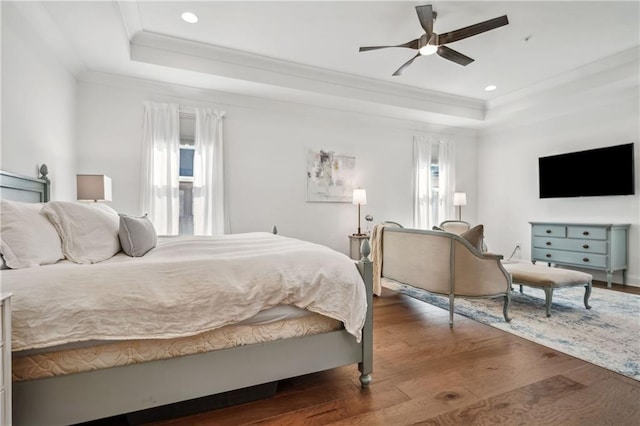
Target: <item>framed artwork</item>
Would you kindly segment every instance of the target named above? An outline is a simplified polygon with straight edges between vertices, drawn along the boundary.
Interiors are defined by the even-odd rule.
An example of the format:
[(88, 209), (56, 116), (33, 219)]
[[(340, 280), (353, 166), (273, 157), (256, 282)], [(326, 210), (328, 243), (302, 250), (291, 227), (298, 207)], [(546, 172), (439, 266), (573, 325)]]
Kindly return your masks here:
[(355, 157), (336, 154), (332, 151), (316, 150), (308, 149), (307, 154), (307, 202), (351, 202), (354, 187), (355, 171)]

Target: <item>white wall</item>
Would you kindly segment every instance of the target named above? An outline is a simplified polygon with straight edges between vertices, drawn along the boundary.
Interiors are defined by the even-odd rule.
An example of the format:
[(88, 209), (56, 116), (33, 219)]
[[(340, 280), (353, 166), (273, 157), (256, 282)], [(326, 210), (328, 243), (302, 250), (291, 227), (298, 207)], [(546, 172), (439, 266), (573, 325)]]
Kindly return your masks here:
[(51, 194), (53, 199), (64, 200), (75, 199), (75, 150), (76, 79), (50, 51), (44, 42), (36, 36), (29, 23), (11, 3), (2, 2), (2, 109), (2, 119), (0, 169), (37, 178), (38, 166), (44, 162), (48, 165), (52, 182)]
[[(508, 256), (517, 242), (522, 244), (522, 252), (516, 256), (524, 260), (530, 260), (530, 221), (545, 221), (591, 223), (630, 223), (628, 283), (640, 286), (640, 104), (638, 80), (638, 63), (636, 59), (613, 70), (603, 71), (532, 96), (503, 108), (504, 117), (501, 122), (482, 132), (479, 138), (479, 220), (485, 224), (485, 233), (490, 249)], [(597, 197), (540, 199), (538, 195), (538, 157), (620, 144), (635, 142), (635, 159), (636, 195)], [(606, 275), (592, 270), (595, 279), (606, 281)], [(614, 282), (621, 282), (623, 276), (619, 272), (614, 275)], [(578, 170), (574, 173), (597, 173), (597, 170)]]
[(225, 135), (227, 194), (232, 232), (269, 231), (275, 223), (280, 234), (304, 239), (327, 245), (342, 252), (348, 253), (348, 235), (357, 230), (357, 208), (349, 203), (306, 203), (306, 148), (331, 150), (356, 157), (357, 185), (367, 189), (368, 204), (362, 207), (362, 227), (365, 228), (364, 216), (372, 213), (375, 222), (393, 220), (408, 225), (412, 224), (412, 183), (411, 160), (413, 134), (439, 132), (456, 141), (459, 154), (457, 164), (459, 179), (469, 194), (470, 204), (465, 211), (465, 217), (474, 215), (476, 163), (475, 132), (461, 129), (451, 129), (300, 105), (218, 93), (102, 75), (94, 75), (94, 80), (79, 83), (78, 109), (77, 154), (79, 173), (105, 173), (113, 178), (113, 207), (122, 212), (138, 214), (139, 171), (142, 130), (142, 105), (144, 101), (174, 102), (189, 106), (207, 105), (226, 111), (224, 131)]

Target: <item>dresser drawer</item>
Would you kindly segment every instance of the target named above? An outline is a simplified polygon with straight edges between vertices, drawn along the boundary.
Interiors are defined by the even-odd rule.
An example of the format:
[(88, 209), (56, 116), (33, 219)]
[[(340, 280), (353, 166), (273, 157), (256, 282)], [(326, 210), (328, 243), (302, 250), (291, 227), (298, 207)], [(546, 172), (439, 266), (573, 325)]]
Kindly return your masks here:
[(567, 234), (568, 238), (592, 239), (597, 240), (607, 240), (607, 229), (605, 228), (590, 227), (568, 226), (567, 229)]
[(533, 260), (555, 263), (556, 262), (577, 265), (586, 267), (605, 268), (607, 263), (607, 255), (588, 253), (579, 253), (567, 251), (536, 248), (533, 251), (532, 261)]
[(534, 237), (533, 242), (534, 247), (537, 248), (561, 250), (574, 251), (584, 253), (588, 253), (607, 254), (607, 245), (606, 241), (579, 239), (566, 239), (556, 238)]
[(540, 236), (559, 237), (563, 238), (566, 237), (566, 227), (559, 225), (533, 225), (532, 230), (534, 236)]

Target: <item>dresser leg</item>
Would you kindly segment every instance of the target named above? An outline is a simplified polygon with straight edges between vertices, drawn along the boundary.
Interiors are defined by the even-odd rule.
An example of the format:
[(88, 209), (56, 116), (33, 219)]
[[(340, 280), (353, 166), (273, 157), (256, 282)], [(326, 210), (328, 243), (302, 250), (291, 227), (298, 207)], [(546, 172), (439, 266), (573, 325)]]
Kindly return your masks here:
[(607, 274), (607, 288), (612, 288), (612, 281), (613, 273), (610, 271), (608, 271)]

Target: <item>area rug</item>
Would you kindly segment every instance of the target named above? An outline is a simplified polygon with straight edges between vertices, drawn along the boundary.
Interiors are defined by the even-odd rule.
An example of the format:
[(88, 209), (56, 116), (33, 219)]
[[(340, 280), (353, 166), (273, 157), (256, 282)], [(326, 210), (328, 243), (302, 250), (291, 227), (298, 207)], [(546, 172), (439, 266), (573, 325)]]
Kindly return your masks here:
[[(578, 287), (559, 289), (554, 292), (550, 318), (545, 316), (544, 290), (524, 287), (524, 293), (513, 291), (509, 313), (512, 321), (506, 324), (502, 312), (504, 299), (475, 299), (455, 298), (455, 313), (508, 332), (526, 339), (635, 379), (640, 381), (640, 296), (598, 288), (593, 288), (589, 303), (593, 309), (585, 309), (583, 301), (584, 287)], [(434, 295), (422, 290), (387, 280), (383, 285), (390, 289), (444, 309), (448, 311), (448, 298), (444, 296)]]

